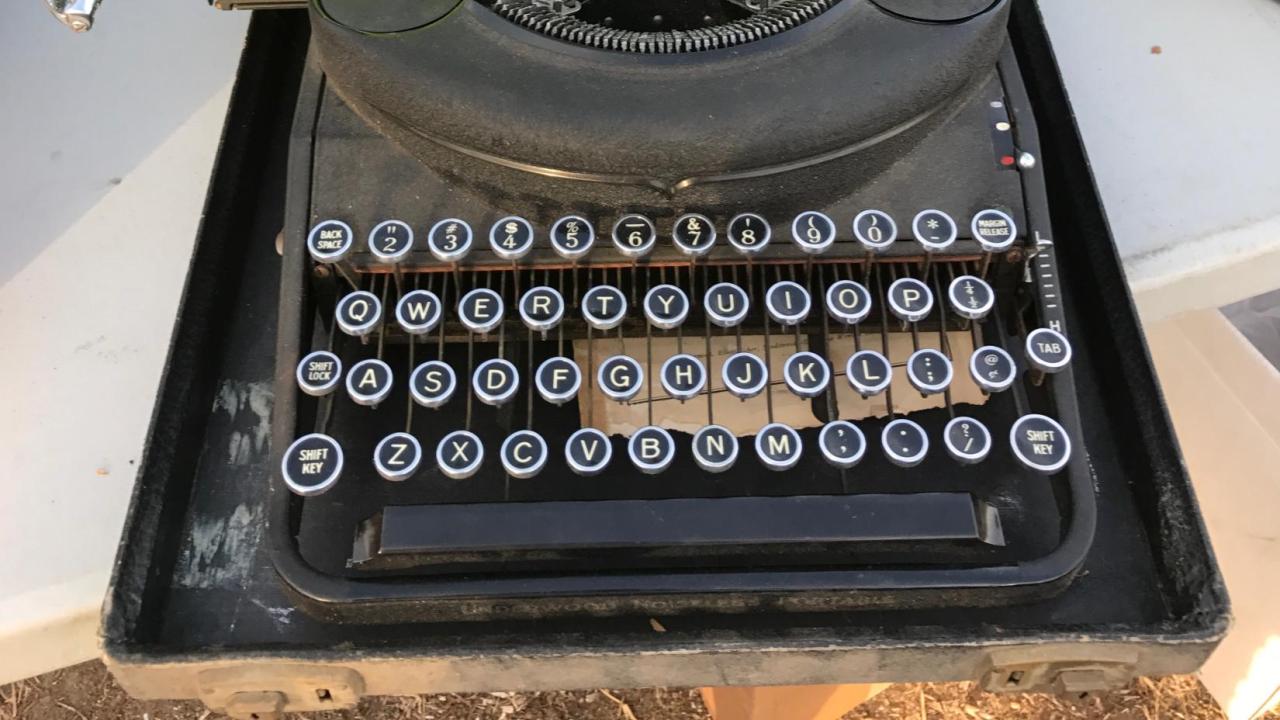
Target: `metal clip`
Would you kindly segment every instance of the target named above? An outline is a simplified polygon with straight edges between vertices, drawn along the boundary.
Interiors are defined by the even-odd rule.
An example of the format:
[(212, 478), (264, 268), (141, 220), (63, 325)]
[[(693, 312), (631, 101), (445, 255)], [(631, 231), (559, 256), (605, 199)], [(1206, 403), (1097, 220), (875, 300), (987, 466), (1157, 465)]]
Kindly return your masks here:
[(533, 0), (533, 5), (544, 8), (558, 15), (565, 16), (573, 15), (581, 9), (582, 5), (579, 0)]
[(87, 32), (92, 28), (95, 14), (101, 4), (101, 0), (46, 0), (46, 4), (53, 15), (61, 22), (75, 32)]

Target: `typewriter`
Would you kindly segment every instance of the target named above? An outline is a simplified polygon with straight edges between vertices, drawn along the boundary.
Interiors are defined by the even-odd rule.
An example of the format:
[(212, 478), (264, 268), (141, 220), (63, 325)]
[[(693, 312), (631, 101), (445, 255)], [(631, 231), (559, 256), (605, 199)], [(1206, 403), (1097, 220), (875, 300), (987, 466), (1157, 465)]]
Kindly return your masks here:
[(1035, 122), (1006, 30), (1009, 0), (317, 0), (310, 4), (311, 41), (290, 148), (272, 438), (278, 456), (271, 484), (277, 572), (313, 614), (346, 622), (459, 620), (521, 617), (998, 605), (1046, 597), (1067, 588), (1092, 543), (1096, 502), (1072, 379), (1072, 341), (1057, 264), (1050, 224)]

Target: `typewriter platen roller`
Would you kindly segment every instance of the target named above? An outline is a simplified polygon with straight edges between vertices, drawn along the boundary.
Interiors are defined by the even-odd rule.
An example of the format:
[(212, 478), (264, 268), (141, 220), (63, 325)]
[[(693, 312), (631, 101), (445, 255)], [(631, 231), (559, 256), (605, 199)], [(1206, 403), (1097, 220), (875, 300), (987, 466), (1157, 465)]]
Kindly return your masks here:
[(805, 609), (1013, 603), (1054, 593), (1068, 584), (1091, 544), (1095, 504), (1071, 377), (1072, 351), (1042, 183), (1035, 127), (1004, 28), (1009, 3), (903, 0), (705, 0), (697, 3), (518, 0), (366, 3), (326, 0), (312, 4), (312, 50), (291, 148), (275, 430), (280, 456), (272, 500), (292, 532), (275, 554), (280, 575), (322, 615), (363, 623), (394, 617), (424, 621), (566, 613), (740, 611), (763, 606)]

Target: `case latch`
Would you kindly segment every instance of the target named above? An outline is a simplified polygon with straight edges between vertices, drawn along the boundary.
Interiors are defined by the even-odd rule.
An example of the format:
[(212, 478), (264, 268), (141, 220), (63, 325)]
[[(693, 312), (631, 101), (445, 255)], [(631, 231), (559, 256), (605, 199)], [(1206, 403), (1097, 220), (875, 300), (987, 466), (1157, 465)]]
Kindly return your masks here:
[(1135, 650), (1123, 648), (1048, 645), (1050, 646), (1002, 649), (992, 652), (988, 657), (988, 666), (978, 682), (987, 691), (1001, 693), (1048, 692), (1066, 696), (1081, 697), (1091, 692), (1120, 688), (1132, 681), (1138, 657)]
[(356, 671), (341, 667), (263, 663), (210, 669), (199, 673), (197, 677), (201, 700), (211, 709), (241, 720), (272, 720), (287, 712), (302, 712), (349, 709), (355, 707), (364, 691), (363, 679)]

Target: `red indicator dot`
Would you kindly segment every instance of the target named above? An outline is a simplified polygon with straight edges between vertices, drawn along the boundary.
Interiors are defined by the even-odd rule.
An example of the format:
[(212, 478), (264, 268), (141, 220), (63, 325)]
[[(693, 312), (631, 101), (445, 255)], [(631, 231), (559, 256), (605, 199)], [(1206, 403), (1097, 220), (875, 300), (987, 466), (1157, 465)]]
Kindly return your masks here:
[(1001, 156), (1000, 163), (1004, 166), (1012, 166), (1016, 161), (1014, 157), (1009, 155)]

